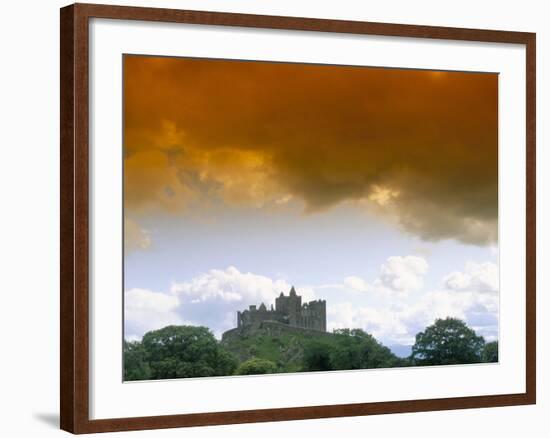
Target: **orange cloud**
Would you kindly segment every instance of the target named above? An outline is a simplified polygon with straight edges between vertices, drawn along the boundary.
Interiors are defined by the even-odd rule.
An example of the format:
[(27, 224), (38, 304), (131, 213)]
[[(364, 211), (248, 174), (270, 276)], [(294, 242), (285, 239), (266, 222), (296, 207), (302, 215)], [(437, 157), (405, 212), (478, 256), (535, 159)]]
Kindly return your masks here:
[(342, 202), (370, 202), (376, 210), (393, 217), (402, 228), (425, 239), (454, 238), (468, 243), (487, 244), (496, 241), (498, 186), (498, 78), (496, 74), (420, 71), (414, 70), (219, 60), (126, 56), (124, 61), (125, 113), (125, 182), (126, 208), (132, 211), (163, 211), (181, 212), (194, 203), (215, 199), (225, 203), (259, 208), (270, 204), (285, 205), (282, 199), (300, 200), (311, 214)]

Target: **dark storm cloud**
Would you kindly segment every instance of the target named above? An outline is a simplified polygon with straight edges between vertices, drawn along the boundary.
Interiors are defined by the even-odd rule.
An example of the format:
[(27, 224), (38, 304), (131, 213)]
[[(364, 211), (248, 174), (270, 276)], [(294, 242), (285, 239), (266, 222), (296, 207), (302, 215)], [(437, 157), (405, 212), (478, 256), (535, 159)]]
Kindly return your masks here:
[[(391, 69), (127, 56), (125, 60), (125, 135), (127, 208), (138, 209), (145, 205), (166, 207), (175, 212), (185, 208), (186, 199), (211, 193), (211, 187), (227, 202), (260, 206), (284, 196), (304, 201), (307, 212), (314, 214), (344, 201), (367, 201), (383, 214), (390, 213), (404, 230), (429, 240), (452, 238), (468, 243), (487, 244), (496, 241), (497, 202), (498, 198), (497, 119), (498, 77), (493, 74), (457, 73)], [(173, 192), (176, 204), (162, 197), (167, 185)]]

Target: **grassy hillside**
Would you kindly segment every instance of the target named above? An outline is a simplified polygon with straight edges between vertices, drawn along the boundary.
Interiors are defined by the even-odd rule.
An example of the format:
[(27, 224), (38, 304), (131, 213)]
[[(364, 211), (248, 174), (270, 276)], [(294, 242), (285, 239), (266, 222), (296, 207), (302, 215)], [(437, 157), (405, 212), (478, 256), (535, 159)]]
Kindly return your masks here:
[(319, 371), (407, 366), (406, 360), (398, 358), (388, 348), (383, 346), (368, 334), (360, 330), (342, 330), (335, 333), (316, 333), (312, 331), (303, 332), (298, 330), (294, 332), (271, 334), (264, 330), (259, 330), (252, 333), (245, 332), (229, 337), (221, 342), (222, 347), (234, 355), (241, 364), (254, 358), (270, 361), (277, 367), (277, 372)]
[(240, 363), (242, 363), (253, 358), (258, 358), (268, 360), (272, 362), (276, 365), (279, 372), (293, 372), (300, 371), (302, 367), (304, 349), (309, 340), (304, 333), (286, 334), (276, 336), (260, 333), (231, 338), (231, 339), (222, 342), (223, 347), (235, 355)]

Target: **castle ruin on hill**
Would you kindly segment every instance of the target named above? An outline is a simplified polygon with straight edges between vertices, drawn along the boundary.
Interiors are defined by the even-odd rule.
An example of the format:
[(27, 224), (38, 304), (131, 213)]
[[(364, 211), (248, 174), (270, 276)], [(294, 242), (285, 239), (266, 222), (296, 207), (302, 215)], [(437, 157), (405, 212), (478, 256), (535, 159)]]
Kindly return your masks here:
[(262, 302), (258, 308), (254, 305), (250, 305), (248, 309), (237, 312), (237, 329), (246, 329), (253, 330), (260, 327), (265, 322), (274, 322), (287, 325), (290, 329), (290, 327), (314, 330), (326, 332), (326, 300), (317, 300), (302, 304), (302, 297), (298, 295), (293, 286), (288, 296), (284, 296), (283, 291), (275, 300), (275, 309), (272, 304), (269, 309)]

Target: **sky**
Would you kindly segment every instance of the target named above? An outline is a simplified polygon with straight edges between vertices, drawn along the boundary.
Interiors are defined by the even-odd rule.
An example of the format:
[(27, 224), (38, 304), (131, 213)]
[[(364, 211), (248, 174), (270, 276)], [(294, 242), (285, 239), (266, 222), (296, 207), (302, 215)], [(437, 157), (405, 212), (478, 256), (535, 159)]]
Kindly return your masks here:
[(326, 299), (328, 330), (345, 327), (363, 328), (388, 346), (406, 348), (414, 343), (414, 335), (441, 317), (459, 317), (489, 341), (498, 338), (498, 78), (497, 74), (225, 60), (136, 56), (124, 56), (125, 338), (138, 340), (146, 331), (172, 324), (207, 325), (217, 336), (236, 325), (236, 311), (261, 302), (269, 306), (282, 290), (287, 294), (292, 284), (305, 300)]

